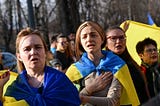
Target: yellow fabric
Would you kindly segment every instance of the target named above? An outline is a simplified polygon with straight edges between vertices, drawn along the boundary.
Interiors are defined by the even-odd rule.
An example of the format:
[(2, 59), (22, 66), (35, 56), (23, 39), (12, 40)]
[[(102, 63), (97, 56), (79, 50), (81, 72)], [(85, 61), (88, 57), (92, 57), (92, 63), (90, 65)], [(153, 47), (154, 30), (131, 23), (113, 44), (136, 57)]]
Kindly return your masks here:
[(141, 63), (140, 57), (138, 55), (136, 51), (136, 46), (137, 42), (143, 40), (147, 37), (149, 37), (153, 39), (157, 42), (158, 48), (159, 50), (160, 48), (160, 27), (151, 26), (146, 24), (141, 23), (129, 20), (128, 20), (124, 22), (119, 26), (122, 28), (124, 27), (124, 23), (126, 22), (129, 23), (129, 27), (127, 31), (126, 30), (127, 41), (127, 45), (126, 43), (129, 52), (135, 61), (139, 64)]
[[(121, 99), (120, 98), (120, 103), (121, 105), (132, 104), (132, 106), (138, 106), (140, 104), (136, 91), (134, 87), (133, 82), (130, 75), (127, 65), (126, 65), (122, 67), (119, 71), (114, 74), (115, 77), (120, 81), (124, 88), (122, 92)], [(72, 64), (68, 69), (66, 73), (66, 74), (68, 77), (72, 82), (77, 80), (79, 79), (83, 77), (80, 74), (78, 70), (75, 66), (75, 65)]]
[[(76, 81), (82, 78), (82, 76), (74, 64), (73, 64), (67, 69), (66, 74), (68, 77), (72, 82), (75, 81)], [(68, 70), (69, 70), (69, 71), (68, 72)]]
[[(17, 78), (18, 74), (14, 72), (11, 72), (10, 70), (10, 77), (9, 81), (5, 84), (3, 91), (3, 96), (4, 94), (5, 93), (8, 86)], [(0, 72), (5, 72), (9, 70), (4, 70)]]
[(134, 86), (129, 72), (128, 69), (127, 65), (126, 65), (122, 67), (119, 71), (114, 74), (114, 75), (120, 82), (123, 86), (123, 89), (120, 101), (120, 104), (123, 105), (132, 103), (132, 106), (138, 106), (140, 104), (136, 91)]
[(16, 101), (16, 99), (12, 97), (7, 97), (6, 95), (3, 99), (3, 106), (29, 106), (25, 100), (22, 100)]
[[(22, 100), (16, 101), (16, 99), (12, 97), (4, 96), (3, 99), (3, 106), (29, 106), (25, 100)], [(8, 86), (16, 79), (18, 74), (14, 72), (11, 72), (10, 70), (10, 77), (9, 81), (5, 84), (3, 91), (3, 96), (4, 94), (5, 93)], [(1, 70), (0, 72), (0, 76), (1, 75), (9, 70)]]

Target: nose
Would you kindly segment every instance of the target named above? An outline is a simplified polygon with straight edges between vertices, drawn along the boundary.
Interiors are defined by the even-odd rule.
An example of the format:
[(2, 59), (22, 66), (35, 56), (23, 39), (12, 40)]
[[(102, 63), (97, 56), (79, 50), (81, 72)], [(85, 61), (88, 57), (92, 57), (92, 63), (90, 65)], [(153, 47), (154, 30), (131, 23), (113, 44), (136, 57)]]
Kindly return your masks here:
[(34, 48), (32, 48), (30, 52), (32, 54), (37, 54), (37, 50)]
[(120, 38), (118, 38), (114, 41), (117, 42), (121, 42)]
[(92, 38), (90, 34), (88, 34), (87, 39), (87, 41), (90, 41)]

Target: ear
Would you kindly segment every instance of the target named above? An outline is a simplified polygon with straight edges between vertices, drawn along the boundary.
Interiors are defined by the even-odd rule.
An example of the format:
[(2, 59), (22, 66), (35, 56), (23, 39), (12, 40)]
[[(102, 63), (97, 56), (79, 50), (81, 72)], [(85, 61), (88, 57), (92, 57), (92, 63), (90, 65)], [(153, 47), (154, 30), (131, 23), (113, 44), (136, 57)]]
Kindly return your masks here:
[(21, 57), (19, 53), (16, 53), (17, 59), (20, 61), (22, 61)]
[(142, 59), (143, 55), (143, 53), (139, 53), (141, 54), (138, 54), (141, 59)]

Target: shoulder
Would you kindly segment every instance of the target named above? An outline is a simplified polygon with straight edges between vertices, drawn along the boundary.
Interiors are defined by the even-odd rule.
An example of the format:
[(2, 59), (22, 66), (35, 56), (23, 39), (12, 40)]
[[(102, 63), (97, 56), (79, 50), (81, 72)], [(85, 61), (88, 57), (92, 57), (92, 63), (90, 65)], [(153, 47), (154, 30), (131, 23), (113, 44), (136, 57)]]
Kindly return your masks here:
[(56, 69), (49, 66), (46, 66), (44, 70), (46, 75), (60, 75), (58, 76), (65, 75), (63, 73)]
[(67, 69), (66, 74), (68, 78), (72, 81), (74, 81), (78, 80), (82, 77), (80, 73), (75, 64), (76, 63), (73, 64)]
[(51, 67), (47, 66), (45, 68), (45, 79), (47, 82), (48, 83), (56, 83), (54, 82), (59, 83), (57, 82), (61, 83), (65, 83), (62, 81), (66, 81), (69, 80), (67, 76), (63, 73)]
[(102, 50), (102, 52), (106, 58), (106, 60), (108, 60), (113, 63), (116, 62), (117, 63), (121, 63), (126, 64), (124, 60), (119, 57), (119, 56), (115, 54), (111, 51), (107, 50)]

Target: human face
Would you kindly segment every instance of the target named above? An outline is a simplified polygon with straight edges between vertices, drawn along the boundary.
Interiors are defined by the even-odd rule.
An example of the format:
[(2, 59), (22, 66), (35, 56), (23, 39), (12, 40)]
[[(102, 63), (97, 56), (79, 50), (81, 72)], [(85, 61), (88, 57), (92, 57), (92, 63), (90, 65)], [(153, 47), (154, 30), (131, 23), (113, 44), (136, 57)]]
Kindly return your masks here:
[(87, 53), (95, 53), (101, 51), (101, 46), (103, 42), (102, 39), (99, 34), (93, 27), (89, 26), (88, 26), (83, 29), (82, 30), (80, 34), (80, 38), (82, 46)]
[(75, 51), (75, 41), (71, 40), (70, 42), (70, 46), (72, 51)]
[(122, 30), (118, 29), (114, 29), (110, 31), (107, 33), (107, 45), (108, 49), (119, 55), (123, 53), (125, 51), (126, 43), (126, 38), (125, 34)]
[(39, 70), (39, 71), (44, 69), (45, 64), (46, 54), (44, 46), (42, 41), (38, 35), (29, 35), (22, 37), (19, 44), (19, 53), (17, 53), (17, 58), (24, 63), (24, 65), (27, 71), (30, 70)]
[(151, 65), (157, 62), (158, 60), (158, 51), (156, 47), (154, 45), (150, 44), (150, 45), (145, 46), (143, 54), (140, 55), (141, 59), (145, 62), (144, 63), (150, 64), (148, 65)]
[(59, 38), (57, 42), (57, 50), (64, 51), (66, 50), (68, 46), (68, 42), (67, 38)]

